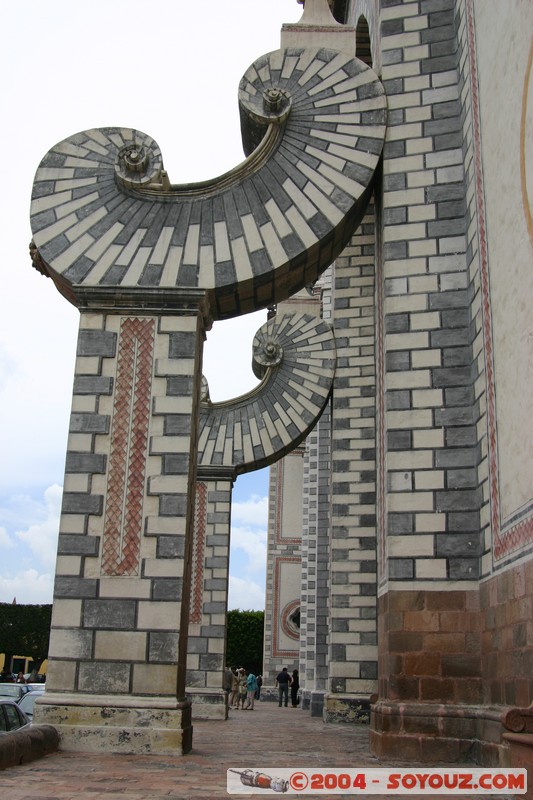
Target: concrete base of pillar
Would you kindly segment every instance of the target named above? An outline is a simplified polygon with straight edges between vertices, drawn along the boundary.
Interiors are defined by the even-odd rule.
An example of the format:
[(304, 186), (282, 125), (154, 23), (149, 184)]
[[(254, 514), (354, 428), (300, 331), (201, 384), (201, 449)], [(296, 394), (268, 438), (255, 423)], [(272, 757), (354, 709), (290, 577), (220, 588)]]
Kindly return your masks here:
[(312, 717), (323, 717), (325, 697), (326, 695), (325, 691), (312, 691), (310, 699), (310, 713)]
[(38, 724), (52, 724), (60, 734), (60, 749), (64, 751), (120, 753), (127, 754), (164, 754), (183, 755), (191, 751), (192, 743), (191, 707), (189, 700), (181, 701), (171, 698), (128, 696), (124, 697), (93, 695), (52, 693), (47, 692), (38, 699), (35, 706), (33, 721)]
[(533, 800), (533, 734), (506, 733), (502, 735), (509, 748), (509, 766), (517, 768), (525, 768), (527, 771), (527, 793), (519, 795), (522, 800)]
[(225, 720), (228, 716), (228, 694), (220, 689), (198, 688), (188, 687), (186, 691), (187, 697), (192, 704), (192, 717), (195, 719), (220, 719)]
[(300, 690), (301, 706), (300, 706), (303, 711), (310, 711), (311, 703), (311, 691), (303, 689)]
[(308, 711), (312, 717), (322, 717), (323, 715), (325, 691), (321, 691), (301, 690), (301, 707), (303, 711)]
[(370, 740), (371, 751), (379, 758), (417, 761), (421, 763), (431, 763), (446, 762), (451, 763), (472, 762), (485, 766), (500, 766), (506, 764), (508, 746), (502, 739), (504, 728), (503, 724), (506, 708), (468, 705), (398, 702), (382, 700), (372, 705)]
[(343, 723), (368, 724), (370, 720), (370, 695), (358, 695), (330, 693), (325, 693), (323, 704), (323, 717), (325, 722), (330, 723)]

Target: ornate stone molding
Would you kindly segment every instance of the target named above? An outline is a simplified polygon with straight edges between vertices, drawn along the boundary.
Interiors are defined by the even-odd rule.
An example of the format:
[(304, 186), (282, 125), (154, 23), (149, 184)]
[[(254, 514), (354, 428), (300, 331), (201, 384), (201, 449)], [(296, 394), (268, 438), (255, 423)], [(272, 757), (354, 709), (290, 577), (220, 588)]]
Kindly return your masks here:
[(222, 319), (272, 305), (314, 281), (344, 247), (364, 213), (384, 139), (386, 115), (386, 97), (377, 76), (363, 63), (335, 50), (291, 48), (263, 55), (248, 70), (240, 83), (239, 102), (247, 160), (218, 179), (190, 185), (172, 185), (164, 169), (160, 149), (152, 137), (135, 129), (103, 128), (81, 132), (55, 145), (41, 162), (35, 177), (31, 213), (34, 246), (41, 268), (70, 301), (78, 305), (80, 290), (103, 286), (117, 292), (135, 288), (205, 290), (213, 318)]
[(253, 391), (233, 400), (216, 404), (204, 399), (200, 412), (199, 452), (198, 469), (201, 475), (213, 467), (233, 468), (235, 477), (239, 474), (269, 465), (294, 449), (305, 437), (320, 415), (327, 401), (334, 376), (336, 355), (333, 331), (328, 324), (315, 316), (301, 313), (278, 315), (264, 324), (253, 339), (253, 371), (263, 380)]

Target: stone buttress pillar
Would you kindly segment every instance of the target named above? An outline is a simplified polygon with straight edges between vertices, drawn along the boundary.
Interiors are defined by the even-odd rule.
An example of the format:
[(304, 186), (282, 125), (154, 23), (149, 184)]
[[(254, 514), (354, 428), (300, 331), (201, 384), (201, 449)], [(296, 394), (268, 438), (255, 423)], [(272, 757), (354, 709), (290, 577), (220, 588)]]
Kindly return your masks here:
[(46, 696), (38, 710), (39, 720), (57, 726), (65, 749), (187, 752), (191, 743), (190, 704), (185, 695), (185, 659), (189, 610), (190, 558), (188, 552), (192, 537), (199, 390), (199, 369), (205, 324), (199, 309), (200, 294), (184, 311), (153, 315), (134, 307), (119, 314), (110, 309), (83, 310), (81, 315), (59, 539)]
[(227, 718), (227, 694), (223, 691), (226, 645), (226, 620), (229, 580), (231, 496), (233, 484), (233, 469), (221, 469), (217, 475), (215, 470), (199, 475), (196, 487), (195, 519), (191, 582), (191, 597), (187, 667), (187, 696), (191, 700), (194, 718)]

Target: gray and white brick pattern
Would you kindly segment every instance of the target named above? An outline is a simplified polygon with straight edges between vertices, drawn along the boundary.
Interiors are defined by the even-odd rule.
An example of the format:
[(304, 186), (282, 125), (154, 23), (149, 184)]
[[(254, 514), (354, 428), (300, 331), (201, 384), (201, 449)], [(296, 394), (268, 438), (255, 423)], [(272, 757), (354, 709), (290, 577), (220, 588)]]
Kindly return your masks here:
[(58, 289), (76, 304), (78, 286), (169, 288), (192, 287), (208, 291), (212, 316), (224, 319), (275, 303), (315, 280), (347, 242), (366, 205), (368, 191), (382, 148), (385, 129), (385, 96), (376, 75), (362, 63), (334, 51), (293, 49), (272, 52), (254, 63), (241, 81), (239, 96), (245, 145), (258, 148), (242, 166), (209, 184), (188, 187), (172, 186), (163, 168), (160, 150), (152, 138), (134, 129), (102, 128), (79, 133), (54, 146), (42, 161), (35, 178), (31, 214), (32, 229), (43, 270), (55, 279)]

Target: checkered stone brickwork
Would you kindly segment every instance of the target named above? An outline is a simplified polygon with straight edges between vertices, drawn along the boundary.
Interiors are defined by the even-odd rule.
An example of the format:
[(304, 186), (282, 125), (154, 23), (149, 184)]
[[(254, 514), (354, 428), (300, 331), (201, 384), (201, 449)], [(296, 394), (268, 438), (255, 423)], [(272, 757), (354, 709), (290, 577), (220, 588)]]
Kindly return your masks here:
[(35, 176), (31, 214), (32, 231), (43, 269), (72, 302), (77, 303), (78, 287), (193, 287), (207, 290), (214, 318), (230, 317), (276, 303), (315, 280), (347, 242), (366, 205), (368, 190), (381, 153), (385, 128), (385, 96), (376, 75), (360, 62), (334, 51), (289, 49), (272, 52), (253, 63), (240, 83), (239, 100), (247, 152), (260, 145), (243, 166), (207, 185), (189, 187), (171, 186), (163, 169), (160, 150), (152, 138), (134, 129), (102, 128), (79, 133), (57, 144), (44, 158)]
[(302, 440), (313, 425), (327, 401), (335, 369), (335, 344), (330, 325), (312, 315), (299, 313), (277, 315), (262, 326), (253, 341), (253, 366), (256, 374), (264, 378), (252, 394), (221, 404), (202, 404), (200, 416), (199, 463), (201, 467), (233, 467), (236, 474), (266, 466), (289, 451)]

